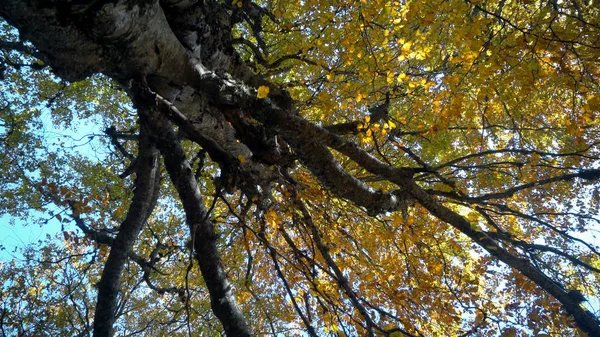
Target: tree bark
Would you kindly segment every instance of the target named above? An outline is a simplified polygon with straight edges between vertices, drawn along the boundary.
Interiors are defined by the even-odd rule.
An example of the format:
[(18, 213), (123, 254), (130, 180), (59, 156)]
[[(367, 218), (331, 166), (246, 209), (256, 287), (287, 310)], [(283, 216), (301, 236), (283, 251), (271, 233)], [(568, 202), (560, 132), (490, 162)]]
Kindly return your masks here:
[(250, 330), (240, 309), (222, 264), (216, 241), (217, 235), (214, 230), (213, 225), (210, 221), (208, 212), (204, 206), (204, 200), (197, 184), (195, 176), (178, 139), (169, 121), (161, 115), (157, 108), (149, 106), (145, 111), (143, 120), (152, 130), (158, 146), (164, 160), (165, 166), (182, 202), (185, 212), (195, 257), (200, 267), (201, 272), (209, 292), (213, 312), (222, 323), (227, 336), (251, 336)]
[(109, 337), (113, 335), (113, 324), (116, 318), (117, 298), (120, 291), (121, 279), (125, 264), (143, 225), (151, 214), (157, 201), (160, 184), (160, 167), (158, 159), (158, 151), (150, 139), (147, 128), (142, 127), (139, 143), (139, 152), (136, 165), (136, 178), (134, 196), (126, 218), (121, 225), (119, 233), (114, 240), (101, 277), (98, 286), (98, 297), (92, 336), (99, 337)]
[[(567, 292), (547, 277), (530, 262), (507, 252), (496, 241), (473, 230), (467, 220), (444, 206), (416, 184), (409, 168), (393, 167), (378, 160), (358, 146), (300, 117), (288, 93), (251, 72), (243, 63), (232, 46), (231, 17), (220, 1), (164, 1), (102, 0), (81, 4), (58, 1), (24, 0), (5, 0), (0, 8), (0, 14), (38, 48), (43, 61), (50, 65), (56, 74), (69, 81), (79, 80), (95, 73), (102, 73), (121, 83), (135, 100), (142, 116), (142, 132), (138, 173), (139, 184), (129, 213), (114, 243), (100, 285), (94, 332), (94, 336), (110, 336), (121, 271), (138, 232), (150, 212), (156, 179), (155, 151), (147, 133), (151, 128), (153, 141), (159, 149), (170, 177), (183, 204), (196, 258), (210, 294), (212, 309), (222, 324), (228, 336), (250, 336), (250, 330), (236, 302), (232, 287), (223, 268), (216, 243), (217, 236), (210, 221), (190, 165), (170, 121), (192, 135), (222, 167), (234, 165), (249, 181), (246, 187), (273, 180), (271, 172), (253, 156), (252, 146), (238, 141), (241, 113), (248, 113), (274, 132), (293, 148), (295, 154), (323, 185), (337, 195), (365, 208), (372, 214), (396, 211), (407, 198), (418, 201), (433, 215), (455, 227), (500, 260), (519, 271), (557, 299), (575, 318), (579, 326), (592, 336), (600, 336), (600, 328), (597, 321), (568, 296)], [(331, 148), (352, 160), (364, 169), (397, 185), (399, 190), (390, 192), (377, 191), (345, 170), (335, 158)], [(256, 99), (256, 87), (267, 84), (271, 90), (268, 99)], [(177, 107), (177, 115), (167, 120), (158, 105)], [(268, 143), (261, 139), (253, 139), (259, 132), (243, 134), (247, 143)], [(247, 158), (248, 164), (235, 164), (240, 156)]]

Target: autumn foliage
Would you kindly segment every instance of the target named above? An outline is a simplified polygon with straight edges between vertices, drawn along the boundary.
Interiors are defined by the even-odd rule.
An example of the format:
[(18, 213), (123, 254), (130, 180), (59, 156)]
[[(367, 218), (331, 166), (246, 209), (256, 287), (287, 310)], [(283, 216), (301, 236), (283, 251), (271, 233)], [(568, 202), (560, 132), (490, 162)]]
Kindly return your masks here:
[[(90, 7), (42, 5), (40, 1), (7, 0), (0, 33), (0, 109), (0, 214), (31, 221), (60, 228), (58, 235), (21, 252), (20, 258), (0, 262), (0, 323), (2, 335), (72, 335), (279, 336), (600, 336), (600, 243), (597, 236), (600, 225), (600, 4), (596, 1), (479, 1), (475, 0), (381, 1), (193, 1), (177, 4), (173, 1), (101, 1)], [(74, 140), (38, 130), (50, 122), (62, 132), (85, 122), (85, 138)], [(123, 33), (115, 22), (128, 22), (132, 28)]]

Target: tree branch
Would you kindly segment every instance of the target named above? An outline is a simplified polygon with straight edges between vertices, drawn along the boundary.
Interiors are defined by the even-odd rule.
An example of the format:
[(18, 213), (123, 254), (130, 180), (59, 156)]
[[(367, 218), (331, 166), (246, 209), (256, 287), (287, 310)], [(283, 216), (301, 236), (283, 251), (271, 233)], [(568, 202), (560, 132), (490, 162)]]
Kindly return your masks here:
[(121, 276), (129, 254), (143, 225), (153, 210), (158, 196), (160, 173), (158, 158), (158, 151), (150, 140), (147, 128), (142, 125), (139, 144), (139, 153), (136, 168), (137, 175), (133, 199), (126, 218), (123, 222), (117, 236), (114, 240), (98, 286), (98, 297), (94, 322), (93, 337), (109, 337), (113, 335), (114, 331), (113, 325), (117, 307), (117, 297), (120, 290)]
[(141, 112), (143, 118), (142, 123), (148, 125), (152, 130), (159, 149), (164, 160), (165, 166), (182, 202), (190, 232), (195, 255), (210, 295), (212, 310), (221, 322), (227, 336), (251, 336), (250, 330), (238, 305), (231, 285), (223, 268), (216, 241), (217, 237), (212, 224), (208, 219), (208, 212), (204, 206), (204, 202), (192, 170), (179, 141), (169, 122), (157, 111), (156, 107), (147, 106)]
[(348, 297), (356, 309), (364, 319), (366, 323), (367, 335), (371, 337), (375, 335), (373, 330), (376, 326), (365, 307), (360, 302), (358, 297), (352, 288), (348, 279), (343, 274), (336, 262), (333, 259), (326, 244), (322, 240), (318, 230), (313, 221), (311, 216), (303, 202), (300, 200), (296, 200), (295, 204), (299, 207), (302, 214), (302, 219), (310, 230), (313, 239), (319, 251), (325, 260), (328, 266), (333, 270), (336, 280)]
[(497, 244), (497, 242), (484, 233), (472, 227), (468, 220), (442, 205), (415, 183), (410, 186), (410, 194), (424, 207), (433, 215), (443, 221), (449, 224), (466, 235), (488, 252), (490, 255), (494, 256), (511, 267), (516, 269), (521, 273), (557, 299), (563, 306), (574, 318), (580, 328), (585, 331), (591, 336), (600, 336), (600, 326), (596, 318), (580, 306), (578, 302), (569, 297), (567, 291), (552, 280), (531, 264), (528, 260), (517, 257)]
[(566, 174), (553, 177), (523, 184), (513, 187), (502, 192), (485, 194), (480, 196), (462, 198), (466, 201), (471, 202), (478, 202), (491, 199), (511, 198), (516, 193), (523, 190), (561, 181), (569, 181), (576, 178), (587, 180), (596, 180), (600, 179), (600, 170), (592, 169), (587, 170), (582, 170), (577, 173)]

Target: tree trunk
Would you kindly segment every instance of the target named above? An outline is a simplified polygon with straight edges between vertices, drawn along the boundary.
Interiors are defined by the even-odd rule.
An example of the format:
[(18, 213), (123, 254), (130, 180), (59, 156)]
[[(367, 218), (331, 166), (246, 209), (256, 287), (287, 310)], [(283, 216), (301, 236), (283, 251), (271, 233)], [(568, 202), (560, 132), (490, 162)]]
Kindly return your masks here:
[[(414, 182), (410, 168), (395, 168), (378, 160), (357, 146), (299, 116), (288, 93), (252, 73), (232, 47), (232, 21), (223, 1), (179, 1), (166, 0), (135, 1), (131, 0), (76, 2), (29, 0), (4, 0), (0, 10), (0, 14), (39, 49), (42, 58), (58, 76), (70, 81), (80, 80), (95, 73), (102, 73), (116, 80), (132, 97), (140, 112), (142, 125), (152, 131), (152, 141), (159, 149), (170, 177), (183, 203), (196, 257), (210, 294), (213, 311), (223, 325), (228, 336), (250, 336), (250, 329), (237, 305), (235, 296), (222, 265), (216, 243), (216, 234), (210, 222), (192, 171), (171, 124), (175, 122), (185, 136), (201, 144), (224, 173), (231, 175), (227, 189), (241, 188), (249, 193), (260, 193), (257, 186), (267, 186), (274, 178), (274, 171), (267, 164), (284, 165), (280, 149), (267, 139), (265, 129), (255, 130), (240, 117), (247, 112), (287, 143), (305, 166), (326, 188), (374, 214), (398, 210), (408, 198), (419, 202), (434, 215), (460, 230), (498, 259), (521, 272), (560, 301), (575, 318), (580, 327), (594, 336), (600, 336), (598, 323), (560, 288), (530, 263), (497, 246), (490, 238), (472, 231), (467, 220), (443, 206)], [(113, 317), (103, 321), (101, 316), (114, 314), (114, 301), (103, 304), (109, 297), (114, 299), (118, 290), (118, 275), (113, 275), (101, 283), (94, 336), (111, 336)], [(344, 170), (330, 150), (334, 149), (357, 163), (367, 171), (396, 184), (399, 190), (388, 192), (377, 191)], [(119, 272), (133, 242), (128, 240), (118, 257), (120, 268), (107, 263), (105, 273)], [(268, 84), (270, 91), (268, 99), (256, 99), (257, 87)], [(134, 232), (140, 228), (137, 222)]]

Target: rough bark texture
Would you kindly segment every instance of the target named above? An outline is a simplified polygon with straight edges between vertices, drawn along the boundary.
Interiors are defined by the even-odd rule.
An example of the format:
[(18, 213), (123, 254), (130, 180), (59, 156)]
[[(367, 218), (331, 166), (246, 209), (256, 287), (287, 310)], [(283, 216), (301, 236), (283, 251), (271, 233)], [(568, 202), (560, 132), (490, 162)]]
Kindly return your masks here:
[[(527, 261), (506, 251), (492, 239), (471, 229), (467, 220), (445, 207), (414, 182), (411, 169), (391, 167), (372, 156), (356, 145), (327, 130), (317, 126), (297, 115), (293, 101), (287, 93), (271, 83), (269, 99), (256, 99), (256, 87), (267, 82), (256, 76), (244, 65), (232, 46), (231, 18), (220, 1), (135, 1), (131, 0), (95, 1), (85, 4), (61, 1), (5, 0), (0, 8), (0, 14), (38, 48), (43, 59), (57, 75), (71, 81), (79, 80), (94, 73), (103, 73), (125, 86), (140, 108), (143, 130), (152, 129), (152, 142), (142, 131), (136, 193), (128, 217), (115, 241), (100, 284), (94, 331), (95, 336), (111, 336), (121, 271), (141, 226), (150, 213), (157, 179), (156, 153), (151, 142), (156, 143), (164, 160), (164, 164), (184, 206), (195, 254), (211, 297), (212, 308), (228, 336), (250, 336), (250, 329), (240, 310), (222, 265), (216, 243), (217, 236), (210, 221), (192, 171), (171, 123), (175, 124), (191, 139), (202, 145), (223, 170), (235, 175), (229, 187), (251, 189), (274, 180), (274, 173), (265, 163), (282, 166), (288, 163), (279, 149), (269, 146), (264, 134), (243, 123), (242, 114), (249, 113), (293, 149), (293, 153), (320, 181), (322, 185), (337, 195), (365, 208), (372, 214), (397, 210), (402, 202), (411, 199), (420, 203), (435, 216), (455, 227), (500, 260), (519, 271), (558, 300), (590, 336), (600, 336), (598, 322), (568, 296), (567, 292)], [(391, 192), (377, 191), (346, 171), (334, 158), (331, 148), (351, 159), (366, 170), (397, 185), (399, 190)], [(238, 162), (240, 156), (248, 159), (246, 163)]]

